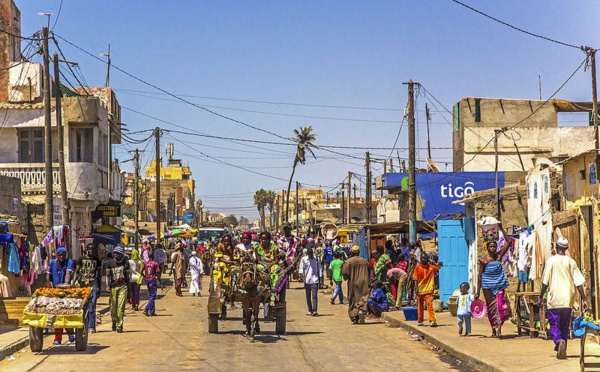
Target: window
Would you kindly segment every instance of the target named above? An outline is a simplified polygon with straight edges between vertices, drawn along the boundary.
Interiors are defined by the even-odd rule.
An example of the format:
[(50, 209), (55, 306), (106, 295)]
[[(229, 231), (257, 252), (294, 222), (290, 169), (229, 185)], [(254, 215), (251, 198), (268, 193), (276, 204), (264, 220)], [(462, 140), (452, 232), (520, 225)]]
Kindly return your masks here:
[(70, 153), (69, 160), (72, 162), (93, 162), (93, 155), (94, 151), (93, 140), (93, 128), (79, 128), (77, 129), (72, 129), (71, 136)]
[(475, 101), (475, 122), (477, 123), (481, 122), (481, 99), (476, 98)]
[(28, 128), (19, 130), (19, 162), (26, 163), (40, 163), (44, 162), (44, 128)]

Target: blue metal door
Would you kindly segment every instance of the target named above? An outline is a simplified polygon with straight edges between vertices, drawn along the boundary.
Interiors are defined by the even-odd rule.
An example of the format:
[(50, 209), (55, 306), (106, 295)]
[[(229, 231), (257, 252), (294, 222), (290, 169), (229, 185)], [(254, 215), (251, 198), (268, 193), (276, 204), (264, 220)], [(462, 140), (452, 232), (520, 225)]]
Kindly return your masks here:
[(454, 291), (459, 288), (460, 284), (468, 281), (468, 247), (461, 220), (445, 220), (437, 222), (438, 232), (438, 251), (439, 259), (444, 264), (439, 273), (440, 298), (446, 303)]

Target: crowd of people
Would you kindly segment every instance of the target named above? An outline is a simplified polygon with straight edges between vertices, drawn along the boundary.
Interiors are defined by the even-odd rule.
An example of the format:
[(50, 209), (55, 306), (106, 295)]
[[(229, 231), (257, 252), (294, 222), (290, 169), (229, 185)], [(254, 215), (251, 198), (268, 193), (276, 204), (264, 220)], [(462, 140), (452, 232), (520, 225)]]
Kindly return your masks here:
[[(349, 318), (354, 323), (364, 323), (366, 317), (377, 317), (394, 307), (416, 304), (418, 325), (423, 325), (426, 308), (430, 327), (436, 327), (437, 323), (433, 303), (434, 293), (438, 287), (438, 273), (442, 265), (434, 252), (425, 252), (419, 241), (410, 244), (404, 239), (397, 242), (389, 241), (370, 253), (370, 262), (362, 257), (359, 246), (342, 246), (337, 240), (326, 240), (311, 234), (303, 238), (292, 235), (290, 226), (284, 226), (283, 233), (279, 238), (266, 231), (258, 234), (245, 232), (238, 236), (227, 234), (215, 242), (172, 242), (173, 251), (169, 258), (161, 244), (152, 245), (144, 239), (139, 252), (134, 249), (128, 255), (120, 245), (101, 260), (93, 243), (85, 246), (83, 255), (76, 261), (69, 259), (65, 247), (59, 247), (47, 270), (47, 285), (56, 288), (66, 285), (92, 287), (90, 304), (87, 310), (88, 326), (91, 332), (96, 332), (96, 304), (103, 286), (109, 292), (113, 332), (123, 333), (123, 318), (128, 303), (134, 311), (140, 310), (140, 287), (146, 286), (149, 298), (142, 313), (147, 316), (156, 316), (156, 298), (158, 289), (164, 289), (161, 276), (168, 272), (172, 275), (175, 294), (182, 297), (182, 288), (188, 287), (192, 296), (201, 296), (203, 275), (208, 271), (213, 275), (213, 279), (227, 285), (236, 280), (234, 268), (244, 261), (252, 261), (270, 280), (268, 285), (276, 287), (279, 301), (285, 303), (287, 285), (293, 273), (303, 282), (306, 295), (307, 315), (318, 316), (318, 290), (326, 287), (327, 282), (332, 291), (329, 303), (347, 304)], [(539, 302), (547, 301), (550, 332), (559, 358), (565, 358), (572, 308), (578, 293), (581, 297), (582, 309), (588, 308), (583, 288), (584, 278), (574, 261), (564, 254), (568, 248), (568, 241), (562, 237), (556, 241), (556, 252), (545, 265)], [(501, 262), (503, 257), (510, 248), (510, 242), (505, 231), (501, 230), (508, 243), (499, 248), (494, 241), (486, 242), (487, 256), (479, 262), (480, 270), (475, 294), (471, 294), (469, 283), (461, 283), (457, 313), (459, 335), (467, 336), (471, 334), (471, 303), (483, 293), (493, 337), (500, 337), (503, 323), (512, 315), (504, 294), (509, 284)], [(54, 344), (62, 343), (63, 329), (56, 329)], [(66, 329), (70, 342), (74, 342), (73, 329)], [(191, 282), (185, 281), (189, 273)], [(347, 282), (345, 294), (343, 282)], [(269, 307), (265, 303), (265, 315)]]

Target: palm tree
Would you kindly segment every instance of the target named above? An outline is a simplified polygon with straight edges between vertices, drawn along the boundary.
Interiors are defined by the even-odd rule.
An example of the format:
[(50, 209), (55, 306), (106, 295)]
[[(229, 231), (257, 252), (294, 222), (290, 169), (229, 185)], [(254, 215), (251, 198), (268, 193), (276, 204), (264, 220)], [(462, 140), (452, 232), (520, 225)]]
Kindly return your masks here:
[[(306, 151), (308, 151), (316, 160), (316, 156), (311, 148), (316, 148), (313, 142), (315, 141), (317, 135), (312, 133), (312, 126), (307, 126), (309, 127), (300, 128), (300, 131), (294, 128), (295, 137), (289, 138), (297, 143), (297, 151), (294, 159), (291, 176), (288, 185), (286, 197), (286, 202), (285, 221), (288, 222), (289, 210), (289, 198), (292, 180), (298, 163), (305, 164), (306, 158)], [(296, 194), (296, 198), (298, 197)]]
[(265, 190), (261, 188), (261, 189), (256, 191), (254, 197), (254, 205), (256, 205), (259, 213), (260, 219), (260, 226), (261, 230), (264, 230), (265, 226), (265, 208), (268, 204), (268, 192)]

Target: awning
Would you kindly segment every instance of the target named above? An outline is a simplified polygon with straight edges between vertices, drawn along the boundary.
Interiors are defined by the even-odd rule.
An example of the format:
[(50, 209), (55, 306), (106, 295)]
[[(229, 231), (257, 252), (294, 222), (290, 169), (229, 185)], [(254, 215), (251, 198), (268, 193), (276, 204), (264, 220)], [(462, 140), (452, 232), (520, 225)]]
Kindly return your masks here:
[[(370, 235), (385, 234), (392, 234), (409, 233), (409, 221), (407, 220), (405, 221), (393, 222), (378, 224), (366, 225), (365, 227), (370, 229)], [(418, 234), (426, 234), (431, 233), (435, 231), (435, 221), (416, 221), (416, 229)]]

